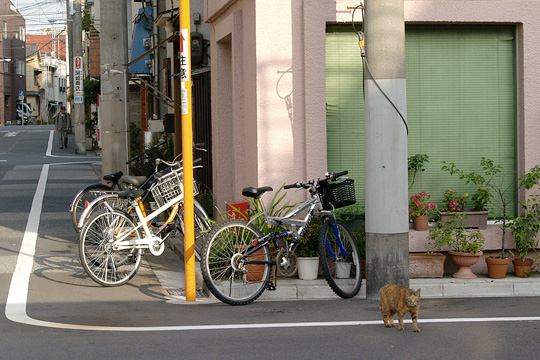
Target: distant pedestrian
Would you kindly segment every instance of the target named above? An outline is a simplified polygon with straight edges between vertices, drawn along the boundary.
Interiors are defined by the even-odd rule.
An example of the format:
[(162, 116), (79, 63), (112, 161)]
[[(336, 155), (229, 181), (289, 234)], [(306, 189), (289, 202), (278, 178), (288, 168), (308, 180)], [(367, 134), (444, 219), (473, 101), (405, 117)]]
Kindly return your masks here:
[(66, 109), (64, 105), (62, 105), (59, 113), (55, 117), (56, 125), (56, 129), (60, 136), (59, 141), (60, 139), (60, 149), (67, 148), (68, 140), (68, 133), (71, 128), (71, 121), (70, 117), (68, 113), (66, 113)]

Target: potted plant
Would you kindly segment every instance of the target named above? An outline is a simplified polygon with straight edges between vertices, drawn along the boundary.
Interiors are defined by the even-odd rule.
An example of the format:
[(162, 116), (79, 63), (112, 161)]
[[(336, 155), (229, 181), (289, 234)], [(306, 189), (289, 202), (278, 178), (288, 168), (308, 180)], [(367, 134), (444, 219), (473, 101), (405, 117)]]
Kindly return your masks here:
[(317, 280), (319, 264), (318, 241), (320, 230), (320, 225), (314, 221), (308, 227), (303, 237), (300, 241), (295, 251), (297, 257), (298, 277), (303, 280)]
[[(531, 250), (535, 251), (538, 245), (537, 234), (540, 228), (540, 199), (538, 195), (529, 195), (522, 207), (522, 212), (519, 216), (513, 217), (506, 227), (510, 229), (515, 241), (515, 251), (517, 255), (513, 260), (515, 275), (519, 277), (527, 277), (532, 270), (533, 260), (527, 256)], [(519, 178), (519, 185), (526, 190), (530, 190), (537, 185), (540, 179), (540, 166), (536, 166)]]
[(437, 203), (426, 201), (430, 198), (430, 194), (426, 192), (420, 192), (410, 197), (409, 208), (409, 216), (412, 221), (414, 225), (414, 229), (418, 231), (426, 231), (428, 228), (429, 217), (437, 210)]
[[(490, 159), (482, 157), (480, 163), (480, 171), (475, 171), (467, 172), (456, 167), (455, 163), (443, 161), (443, 165), (441, 169), (448, 172), (451, 176), (456, 175), (467, 184), (472, 184), (477, 187), (471, 198), (473, 205), (473, 209), (465, 209), (463, 212), (465, 216), (464, 221), (462, 226), (471, 228), (486, 229), (488, 213), (487, 206), (493, 196), (493, 192), (496, 187), (495, 182), (497, 178), (500, 178), (500, 174), (502, 170), (501, 166), (496, 164)], [(444, 222), (450, 214), (441, 213), (441, 218)]]
[(532, 212), (527, 212), (519, 216), (514, 217), (512, 221), (507, 224), (515, 240), (515, 252), (517, 256), (513, 260), (515, 275), (519, 277), (527, 277), (531, 272), (533, 263), (533, 259), (529, 258), (528, 255), (531, 250), (536, 250), (538, 243), (536, 236), (540, 227), (537, 216)]
[(464, 229), (461, 225), (462, 218), (458, 217), (457, 219), (452, 219), (446, 222), (438, 222), (435, 227), (430, 228), (429, 238), (432, 243), (439, 248), (446, 247), (450, 249), (449, 253), (452, 259), (460, 268), (453, 276), (456, 278), (469, 279), (476, 278), (476, 275), (471, 271), (470, 267), (475, 264), (482, 255), (482, 251), (485, 240), (482, 234), (477, 230), (472, 230)]
[(428, 241), (426, 244), (426, 253), (413, 253), (409, 254), (409, 276), (412, 278), (442, 278), (444, 275), (444, 265), (446, 258), (445, 254), (440, 253), (441, 248), (441, 244), (434, 241), (428, 237)]

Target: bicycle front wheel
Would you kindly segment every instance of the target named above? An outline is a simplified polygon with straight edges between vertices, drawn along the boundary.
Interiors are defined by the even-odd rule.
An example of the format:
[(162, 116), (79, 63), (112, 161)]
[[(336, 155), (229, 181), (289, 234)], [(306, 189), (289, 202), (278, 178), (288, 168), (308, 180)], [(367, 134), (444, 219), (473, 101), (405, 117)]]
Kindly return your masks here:
[(251, 303), (261, 295), (265, 289), (270, 273), (270, 258), (268, 246), (262, 247), (250, 255), (246, 254), (251, 250), (257, 239), (262, 237), (261, 233), (254, 227), (238, 220), (233, 220), (220, 225), (208, 234), (203, 252), (201, 266), (203, 277), (208, 288), (213, 295), (223, 302), (232, 305), (243, 305)]
[(319, 241), (319, 252), (321, 260), (323, 272), (327, 282), (333, 291), (339, 296), (343, 298), (352, 298), (359, 292), (361, 285), (361, 270), (359, 253), (356, 238), (343, 222), (327, 219), (321, 229)]
[(140, 266), (142, 250), (133, 248), (118, 250), (113, 249), (112, 244), (115, 239), (129, 233), (128, 239), (137, 240), (141, 239), (141, 235), (133, 221), (128, 215), (119, 211), (114, 211), (97, 214), (88, 222), (82, 230), (80, 235), (79, 252), (81, 263), (88, 275), (96, 282), (104, 286), (118, 286), (127, 283), (135, 274)]

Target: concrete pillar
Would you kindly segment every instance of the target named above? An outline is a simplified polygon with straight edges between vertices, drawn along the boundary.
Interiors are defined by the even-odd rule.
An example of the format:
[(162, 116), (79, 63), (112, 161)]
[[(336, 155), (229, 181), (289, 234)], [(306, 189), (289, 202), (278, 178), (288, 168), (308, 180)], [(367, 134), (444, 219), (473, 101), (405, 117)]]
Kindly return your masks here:
[[(85, 114), (84, 103), (80, 104), (74, 103), (71, 115), (72, 115), (72, 119), (76, 145), (76, 150), (78, 154), (86, 154), (85, 131)], [(72, 65), (75, 56), (83, 56), (82, 41), (82, 30), (81, 7), (82, 0), (74, 0), (73, 4), (74, 8), (72, 31), (72, 36), (73, 52), (70, 60)]]
[(365, 23), (367, 66), (364, 62), (365, 82), (365, 100), (366, 160), (365, 165), (366, 219), (367, 295), (368, 299), (377, 299), (379, 289), (387, 283), (398, 283), (408, 286), (408, 241), (407, 140), (406, 128), (399, 114), (377, 86), (377, 83), (406, 119), (405, 35), (404, 18), (404, 0), (366, 0)]
[(127, 174), (128, 145), (127, 94), (127, 7), (126, 0), (116, 0), (114, 1), (102, 1), (100, 8), (101, 23), (100, 40), (101, 88), (101, 96), (100, 100), (102, 128), (102, 174), (120, 170)]

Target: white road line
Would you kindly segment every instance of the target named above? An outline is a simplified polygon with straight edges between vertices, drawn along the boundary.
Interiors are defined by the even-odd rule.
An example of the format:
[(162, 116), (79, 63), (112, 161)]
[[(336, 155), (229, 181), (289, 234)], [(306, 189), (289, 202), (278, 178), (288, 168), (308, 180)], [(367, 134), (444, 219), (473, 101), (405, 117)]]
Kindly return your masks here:
[(0, 159), (0, 162), (7, 162), (7, 160)]
[[(42, 169), (32, 204), (16, 265), (12, 278), (5, 307), (5, 315), (9, 320), (19, 323), (36, 326), (63, 329), (97, 331), (139, 332), (160, 331), (188, 331), (221, 330), (261, 329), (284, 328), (319, 327), (348, 326), (382, 325), (382, 320), (351, 321), (321, 322), (260, 323), (244, 324), (181, 325), (144, 327), (139, 326), (127, 327), (105, 326), (51, 322), (30, 318), (26, 312), (30, 278), (32, 271), (42, 207), (50, 164), (44, 164)], [(540, 316), (532, 316), (530, 317), (498, 317), (476, 318), (456, 318), (424, 319), (418, 321), (421, 323), (460, 323), (495, 322), (540, 321)], [(410, 323), (410, 319), (405, 322)]]
[(54, 130), (50, 130), (49, 138), (48, 140), (48, 144), (46, 152), (46, 156), (51, 156), (53, 143), (54, 134)]
[(7, 132), (4, 136), (5, 137), (13, 137), (17, 135), (18, 135), (18, 131), (9, 131), (11, 132)]
[(46, 153), (46, 157), (63, 158), (84, 159), (90, 159), (94, 158), (96, 159), (101, 158), (98, 156), (86, 156), (66, 155), (56, 155), (52, 154), (52, 150), (53, 144), (54, 134), (55, 130), (50, 130), (50, 131)]

